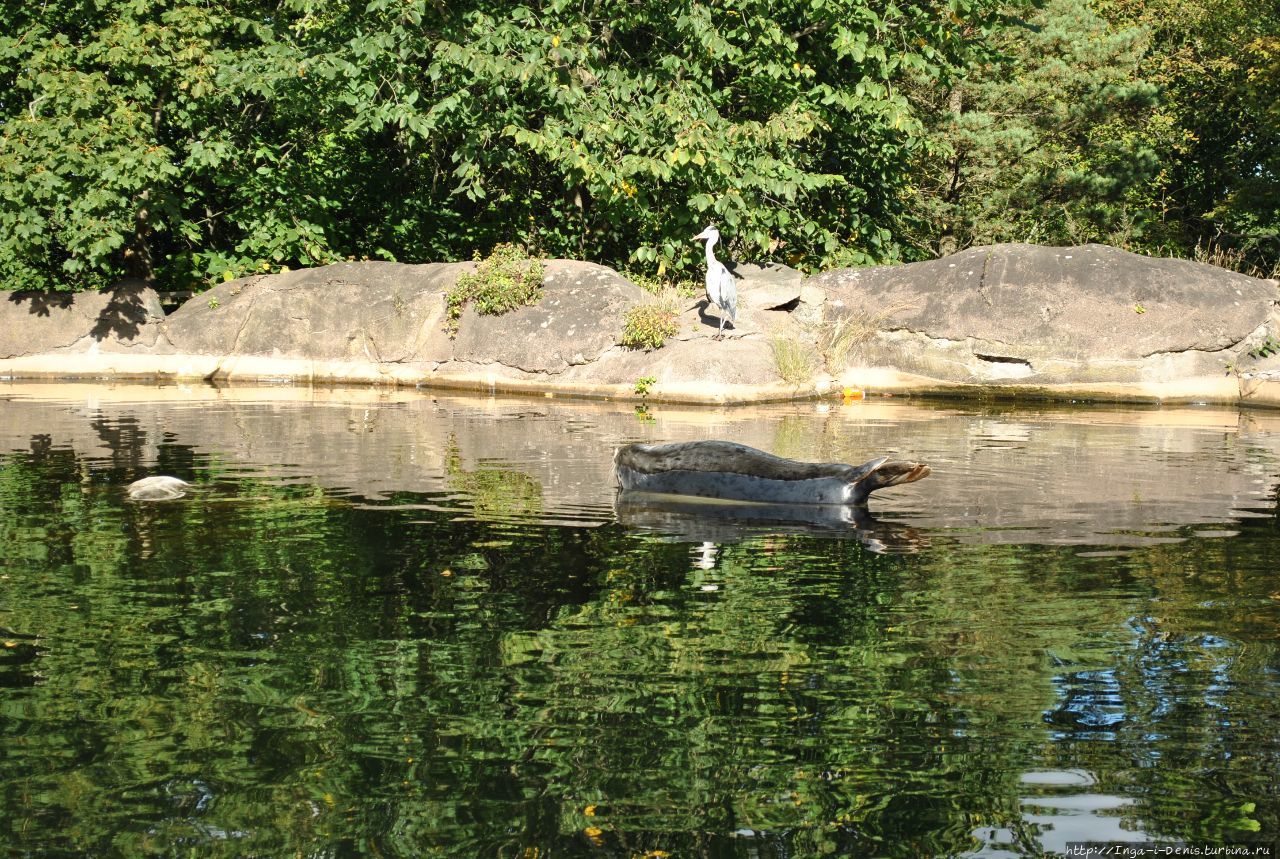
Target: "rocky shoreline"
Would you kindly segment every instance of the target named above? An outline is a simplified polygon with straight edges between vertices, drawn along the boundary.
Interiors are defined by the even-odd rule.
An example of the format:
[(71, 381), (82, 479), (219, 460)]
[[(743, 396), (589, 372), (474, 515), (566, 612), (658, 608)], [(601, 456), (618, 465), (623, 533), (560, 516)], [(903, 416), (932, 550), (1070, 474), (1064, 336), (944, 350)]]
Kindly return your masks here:
[(369, 384), (596, 398), (727, 404), (832, 396), (850, 389), (867, 395), (912, 393), (1010, 398), (1235, 404), (1280, 407), (1280, 291), (1279, 284), (1184, 260), (1148, 258), (1097, 244), (1066, 248), (997, 244), (922, 263), (826, 272), (806, 279), (784, 266), (752, 267), (742, 285), (737, 325), (720, 341), (712, 340), (718, 319), (695, 306), (681, 313), (677, 335), (649, 353), (619, 346), (625, 311), (652, 298), (644, 290), (602, 265), (564, 260), (547, 261), (541, 302), (495, 318), (465, 310), (455, 339), (444, 330), (445, 293), (473, 264), (350, 263), (233, 280), (193, 297), (167, 316), (155, 291), (136, 283), (97, 293), (0, 293), (0, 378), (143, 379), (224, 383)]

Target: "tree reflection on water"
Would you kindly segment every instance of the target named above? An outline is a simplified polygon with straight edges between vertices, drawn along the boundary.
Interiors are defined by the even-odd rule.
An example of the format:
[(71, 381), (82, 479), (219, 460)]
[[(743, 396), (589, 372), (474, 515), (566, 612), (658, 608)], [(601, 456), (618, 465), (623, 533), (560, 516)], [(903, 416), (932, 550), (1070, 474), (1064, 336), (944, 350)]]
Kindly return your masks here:
[[(1010, 501), (984, 500), (991, 517), (965, 516), (941, 493), (876, 513), (888, 531), (872, 546), (857, 527), (842, 535), (756, 522), (725, 534), (723, 521), (637, 528), (577, 490), (587, 469), (498, 414), (431, 412), (454, 448), (392, 438), (377, 449), (400, 469), (374, 491), (304, 478), (304, 447), (282, 442), (303, 420), (319, 423), (313, 446), (327, 462), (354, 461), (399, 418), (389, 412), (371, 433), (347, 432), (348, 411), (335, 409), (332, 435), (316, 403), (209, 409), (185, 416), (123, 408), (80, 415), (60, 404), (0, 402), (0, 419), (27, 432), (0, 460), (0, 841), (21, 853), (372, 853), (403, 855), (1019, 855), (1062, 848), (1076, 834), (1218, 843), (1275, 838), (1280, 717), (1275, 497), (1243, 498), (1203, 536), (1205, 519), (1156, 522), (1149, 517), (1195, 506), (1169, 489), (1151, 511), (1119, 510), (1116, 540), (1028, 517), (1015, 522)], [(122, 486), (145, 473), (174, 473), (198, 486), (186, 499), (163, 505), (125, 504)], [(568, 435), (608, 424), (596, 413), (524, 416)], [(511, 438), (493, 457), (476, 456), (470, 428), (497, 423)], [(954, 447), (926, 451), (953, 473), (971, 434), (951, 433)], [(1206, 437), (1192, 429), (1188, 440), (1169, 430), (1154, 462)], [(1267, 437), (1225, 468), (1266, 467)], [(837, 448), (849, 440), (819, 427), (817, 437)], [(277, 437), (254, 434), (275, 420)]]

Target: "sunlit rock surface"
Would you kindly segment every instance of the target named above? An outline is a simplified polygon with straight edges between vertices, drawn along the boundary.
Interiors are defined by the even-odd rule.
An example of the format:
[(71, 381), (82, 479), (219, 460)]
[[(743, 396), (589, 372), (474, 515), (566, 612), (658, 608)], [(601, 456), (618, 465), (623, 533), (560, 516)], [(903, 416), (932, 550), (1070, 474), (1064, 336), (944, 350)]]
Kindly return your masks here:
[(189, 300), (164, 321), (165, 336), (175, 353), (220, 358), (280, 358), (379, 365), (391, 365), (443, 358), (431, 348), (442, 328), (445, 308), (441, 296), (471, 264), (408, 265), (385, 262), (360, 262), (245, 278), (221, 284)]
[(111, 291), (74, 293), (12, 292), (0, 291), (0, 369), (6, 360), (47, 353), (110, 353), (151, 351), (156, 348), (164, 313), (158, 294), (137, 282), (121, 284)]
[(154, 291), (133, 283), (100, 293), (60, 294), (0, 293), (0, 376), (379, 384), (635, 399), (640, 389), (651, 402), (736, 403), (814, 397), (846, 389), (876, 393), (981, 393), (1038, 398), (1280, 404), (1280, 321), (1277, 284), (1194, 262), (1143, 257), (1096, 244), (1069, 249), (1000, 244), (910, 265), (832, 271), (807, 279), (783, 265), (744, 266), (738, 317), (717, 342), (718, 315), (693, 298), (682, 307), (677, 334), (663, 347), (648, 353), (620, 346), (627, 310), (651, 299), (638, 287), (603, 265), (563, 260), (547, 261), (542, 302), (496, 318), (465, 310), (454, 338), (445, 329), (445, 294), (474, 263), (412, 265), (382, 262), (351, 263), (234, 280), (197, 295), (166, 318)]
[(1096, 244), (1067, 248), (1011, 244), (974, 248), (941, 259), (908, 265), (829, 271), (810, 280), (827, 294), (827, 325), (840, 323), (872, 331), (850, 350), (846, 379), (912, 390), (972, 386), (996, 390), (1160, 399), (1234, 400), (1240, 396), (1240, 378), (1261, 363), (1255, 352), (1277, 334), (1277, 284), (1190, 261), (1147, 257)]

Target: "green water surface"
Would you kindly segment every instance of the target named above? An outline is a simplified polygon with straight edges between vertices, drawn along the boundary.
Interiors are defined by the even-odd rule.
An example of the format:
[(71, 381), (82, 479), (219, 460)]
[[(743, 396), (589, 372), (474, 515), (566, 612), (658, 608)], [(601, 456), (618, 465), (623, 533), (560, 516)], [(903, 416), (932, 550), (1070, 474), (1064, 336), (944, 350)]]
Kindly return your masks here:
[[(0, 404), (0, 843), (3, 855), (382, 856), (1015, 856), (1058, 850), (1072, 837), (1274, 845), (1280, 821), (1280, 538), (1274, 501), (1280, 434), (1264, 429), (1177, 428), (1119, 438), (1147, 415), (1006, 414), (957, 409), (866, 418), (790, 407), (706, 419), (521, 403), (109, 403), (26, 396), (18, 385)], [(768, 430), (773, 450), (817, 460), (863, 440), (909, 452), (916, 437), (937, 471), (859, 532), (719, 523), (700, 539), (696, 517), (674, 530), (619, 521), (602, 480), (614, 442), (695, 435), (743, 438)], [(146, 474), (174, 474), (197, 484), (188, 497), (169, 503), (131, 503), (121, 487)], [(1000, 475), (1016, 459), (1069, 462), (1062, 474)], [(1109, 465), (1145, 456), (1165, 495)], [(1255, 476), (1218, 499), (1202, 488), (1207, 480), (1247, 472)], [(1117, 498), (1091, 506), (1087, 487), (1121, 482)], [(493, 429), (504, 447), (467, 447)], [(1086, 490), (1060, 499), (1073, 474)]]

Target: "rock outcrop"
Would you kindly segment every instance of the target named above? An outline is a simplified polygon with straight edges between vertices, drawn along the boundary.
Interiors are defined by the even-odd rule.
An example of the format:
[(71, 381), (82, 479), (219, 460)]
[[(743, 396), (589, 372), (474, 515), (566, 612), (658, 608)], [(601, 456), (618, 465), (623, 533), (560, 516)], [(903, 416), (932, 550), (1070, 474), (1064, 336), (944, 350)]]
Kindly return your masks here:
[(166, 316), (155, 291), (138, 282), (121, 283), (111, 291), (74, 293), (0, 292), (0, 361), (41, 354), (61, 352), (80, 353), (149, 351), (155, 348), (160, 332), (158, 325)]
[(1277, 284), (1186, 260), (1150, 258), (1095, 244), (1066, 248), (1012, 244), (975, 248), (937, 260), (909, 265), (831, 271), (810, 279), (827, 297), (826, 324), (857, 332), (842, 379), (849, 384), (931, 391), (978, 389), (988, 392), (1112, 398), (1233, 401), (1241, 396), (1241, 385), (1270, 372), (1265, 346), (1280, 334)]
[(644, 353), (619, 346), (627, 310), (652, 298), (614, 271), (595, 264), (560, 260), (547, 262), (540, 303), (495, 318), (465, 310), (454, 338), (445, 329), (445, 294), (474, 263), (408, 265), (382, 262), (350, 263), (230, 281), (198, 295), (165, 318), (156, 293), (136, 283), (101, 293), (58, 294), (0, 293), (0, 377), (138, 377), (236, 382), (369, 383), (631, 398), (642, 388), (653, 400), (731, 403), (813, 396), (846, 386), (874, 392), (992, 393), (1011, 396), (1280, 404), (1280, 295), (1277, 284), (1186, 261), (1143, 257), (1096, 244), (1067, 249), (1001, 244), (911, 265), (831, 271), (806, 280), (787, 266), (744, 266), (737, 322), (716, 342), (717, 315), (691, 299), (679, 319), (679, 333), (660, 349)]
[(470, 263), (411, 265), (383, 262), (360, 262), (245, 278), (224, 283), (188, 301), (164, 321), (164, 336), (175, 354), (229, 359), (227, 365), (213, 371), (224, 376), (238, 359), (300, 359), (322, 364), (400, 364), (432, 360), (430, 342), (443, 323), (444, 306), (441, 296), (456, 280), (459, 274), (472, 268)]

